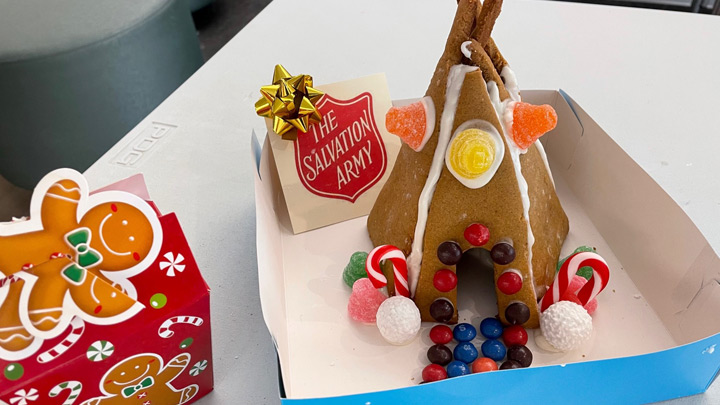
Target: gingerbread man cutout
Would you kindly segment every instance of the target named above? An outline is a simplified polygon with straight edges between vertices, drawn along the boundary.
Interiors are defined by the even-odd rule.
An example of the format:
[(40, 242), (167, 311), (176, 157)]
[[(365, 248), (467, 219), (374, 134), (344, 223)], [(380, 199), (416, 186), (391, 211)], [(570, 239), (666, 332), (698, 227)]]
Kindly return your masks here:
[[(0, 308), (17, 308), (23, 328), (39, 339), (29, 339), (18, 329), (12, 342), (0, 336), (0, 358), (24, 358), (34, 353), (40, 339), (51, 339), (62, 333), (75, 315), (94, 324), (115, 324), (130, 318), (143, 308), (136, 300), (137, 292), (127, 278), (144, 270), (155, 260), (162, 241), (162, 230), (157, 215), (145, 201), (129, 193), (110, 191), (89, 195), (86, 181), (78, 172), (67, 169), (60, 169), (49, 174), (38, 184), (31, 201), (31, 217), (28, 221), (0, 224), (0, 275), (23, 279), (21, 283), (8, 283), (0, 288)], [(0, 319), (0, 328), (17, 328), (16, 320), (5, 317)], [(5, 302), (10, 299), (20, 299), (18, 304)]]
[(27, 221), (0, 224), (0, 272), (7, 276), (49, 260), (52, 255), (68, 254), (80, 265), (107, 281), (120, 285), (132, 298), (136, 298), (135, 288), (126, 280), (149, 266), (155, 259), (159, 252), (162, 240), (162, 230), (156, 214), (148, 204), (138, 197), (128, 193), (116, 191), (107, 191), (89, 195), (87, 182), (81, 174), (71, 169), (59, 169), (45, 176), (35, 189), (31, 202), (31, 218)]
[(156, 354), (146, 353), (130, 357), (117, 364), (108, 371), (100, 381), (100, 390), (106, 396), (93, 398), (85, 401), (80, 405), (101, 405), (134, 404), (140, 405), (148, 403), (155, 404), (180, 405), (188, 402), (195, 397), (200, 387), (194, 384), (180, 389), (175, 387), (170, 383), (186, 369), (190, 362), (191, 356), (187, 353), (180, 354), (172, 359), (164, 367), (162, 358)]

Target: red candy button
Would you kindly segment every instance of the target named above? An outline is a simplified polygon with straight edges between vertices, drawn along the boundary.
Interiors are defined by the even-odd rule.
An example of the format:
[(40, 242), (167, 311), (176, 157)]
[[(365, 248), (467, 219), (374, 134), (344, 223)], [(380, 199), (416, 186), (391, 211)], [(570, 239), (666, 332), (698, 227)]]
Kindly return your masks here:
[(497, 363), (493, 360), (486, 357), (482, 357), (475, 360), (472, 364), (472, 373), (478, 373), (490, 371), (498, 370)]
[(503, 294), (510, 295), (514, 294), (521, 290), (523, 282), (521, 275), (515, 271), (507, 270), (498, 277), (497, 284), (498, 288)]
[(433, 285), (437, 290), (442, 292), (446, 292), (450, 291), (456, 287), (457, 283), (457, 277), (455, 273), (450, 270), (446, 269), (441, 269), (436, 272), (433, 279)]
[(430, 364), (424, 368), (422, 372), (422, 376), (423, 382), (431, 382), (446, 379), (447, 377), (447, 373), (445, 369), (441, 366), (437, 364)]
[(526, 330), (523, 326), (519, 325), (513, 325), (506, 328), (505, 326), (502, 337), (505, 343), (506, 347), (510, 347), (516, 345), (526, 345), (528, 341), (528, 335)]
[(453, 334), (451, 329), (446, 325), (435, 325), (431, 330), (429, 334), (430, 339), (436, 344), (446, 344), (450, 342), (453, 338)]
[(466, 228), (464, 232), (464, 236), (467, 241), (471, 244), (475, 246), (482, 246), (486, 244), (489, 240), (490, 235), (487, 227), (481, 224), (477, 223), (473, 223)]

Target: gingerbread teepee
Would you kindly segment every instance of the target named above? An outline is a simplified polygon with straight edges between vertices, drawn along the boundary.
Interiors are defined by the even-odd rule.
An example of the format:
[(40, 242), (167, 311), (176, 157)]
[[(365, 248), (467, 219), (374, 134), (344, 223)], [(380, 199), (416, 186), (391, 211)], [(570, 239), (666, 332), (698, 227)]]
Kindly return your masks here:
[(492, 250), (495, 283), (500, 318), (505, 324), (517, 323), (531, 328), (539, 325), (538, 301), (553, 280), (560, 250), (568, 231), (568, 220), (559, 202), (541, 144), (525, 135), (517, 120), (518, 114), (524, 114), (527, 106), (520, 101), (514, 76), (489, 34), (499, 13), (502, 0), (487, 0), (483, 6), (477, 0), (460, 0), (450, 34), (429, 86), (424, 103), (434, 105), (434, 124), (428, 119), (427, 141), (418, 152), (404, 143), (392, 172), (368, 218), (369, 235), (376, 246), (387, 244), (395, 245), (408, 255), (409, 279), (411, 294), (425, 321), (457, 322), (456, 264), (469, 249), (481, 245)]

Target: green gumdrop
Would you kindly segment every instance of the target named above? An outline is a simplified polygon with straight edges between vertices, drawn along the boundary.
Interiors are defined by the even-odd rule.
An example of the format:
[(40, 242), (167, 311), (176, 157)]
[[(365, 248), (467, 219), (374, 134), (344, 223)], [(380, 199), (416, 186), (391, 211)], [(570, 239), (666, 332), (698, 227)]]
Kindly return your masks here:
[[(589, 281), (592, 276), (593, 272), (592, 268), (588, 266), (584, 266), (579, 269), (576, 274), (583, 277)], [(595, 248), (587, 246), (581, 246), (574, 250), (573, 254), (581, 252), (595, 252), (596, 250)], [(557, 263), (556, 272), (559, 272), (560, 269), (565, 262), (572, 254), (562, 259), (558, 264)]]
[(180, 343), (179, 347), (182, 349), (186, 349), (190, 347), (193, 344), (194, 340), (193, 338), (186, 338)]
[(343, 280), (345, 284), (352, 288), (353, 284), (360, 278), (368, 278), (367, 273), (365, 268), (366, 264), (366, 260), (368, 255), (369, 254), (365, 252), (360, 251), (353, 253), (348, 264), (345, 268), (343, 272)]

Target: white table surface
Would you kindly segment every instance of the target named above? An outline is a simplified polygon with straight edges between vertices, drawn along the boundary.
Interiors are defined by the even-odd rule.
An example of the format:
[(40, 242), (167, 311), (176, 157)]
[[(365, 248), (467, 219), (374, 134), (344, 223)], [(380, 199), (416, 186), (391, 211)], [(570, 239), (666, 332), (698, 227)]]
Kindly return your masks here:
[[(455, 0), (411, 0), (315, 1), (275, 0), (204, 66), (101, 159), (86, 172), (92, 186), (100, 186), (138, 172), (144, 172), (153, 197), (163, 212), (176, 212), (199, 264), (212, 290), (211, 296), (216, 390), (198, 404), (279, 403), (275, 352), (262, 318), (257, 289), (253, 180), (249, 146), (252, 129), (263, 134), (264, 123), (253, 110), (260, 86), (270, 82), (274, 65), (281, 62), (292, 74), (310, 73), (319, 85), (385, 71), (393, 99), (422, 96), (442, 50), (453, 17)], [(533, 0), (508, 0), (492, 35), (518, 76), (521, 89), (565, 89), (684, 208), (718, 252), (720, 245), (720, 162), (716, 154), (720, 141), (720, 112), (716, 98), (720, 91), (720, 51), (720, 17), (673, 12)], [(153, 122), (172, 125), (136, 165), (128, 168), (115, 163), (133, 145), (152, 132)], [(706, 394), (678, 400), (679, 404), (720, 403), (720, 383), (715, 383)], [(290, 20), (299, 22), (295, 28), (285, 31), (275, 28)]]

